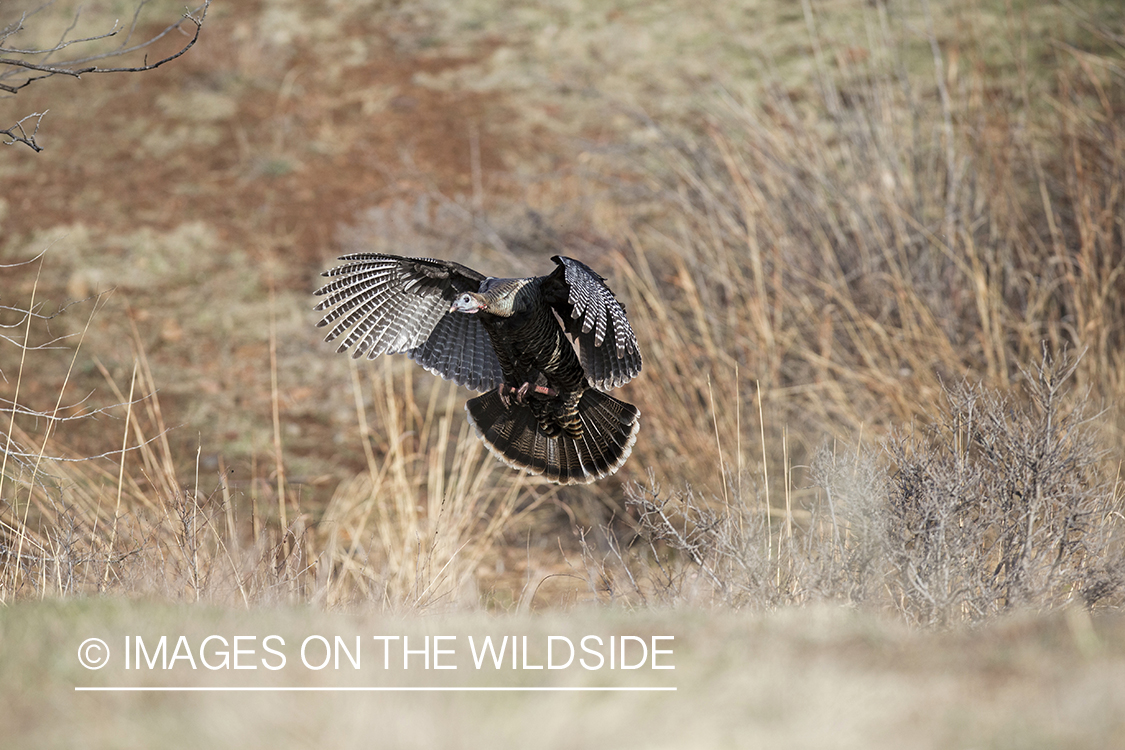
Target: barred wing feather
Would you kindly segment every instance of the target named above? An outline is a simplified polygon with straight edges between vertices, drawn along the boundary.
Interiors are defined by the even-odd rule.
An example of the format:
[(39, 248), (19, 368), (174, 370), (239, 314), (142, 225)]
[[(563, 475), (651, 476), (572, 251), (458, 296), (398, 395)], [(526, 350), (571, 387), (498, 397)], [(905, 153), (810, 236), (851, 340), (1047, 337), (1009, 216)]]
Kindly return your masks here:
[(560, 266), (548, 279), (544, 287), (550, 301), (562, 319), (567, 330), (578, 342), (581, 362), (591, 385), (603, 389), (619, 387), (633, 379), (641, 370), (641, 357), (635, 335), (627, 319), (625, 309), (605, 284), (603, 278), (583, 263), (563, 256), (553, 256), (553, 260)]
[(332, 326), (324, 340), (332, 341), (342, 336), (337, 352), (353, 349), (352, 357), (366, 356), (372, 359), (381, 354), (405, 353), (432, 372), (475, 390), (488, 390), (503, 381), (502, 372), (487, 333), (478, 320), (469, 316), (448, 313), (452, 300), (464, 291), (475, 291), (486, 277), (460, 264), (432, 259), (415, 259), (379, 254), (362, 253), (340, 257), (345, 264), (325, 272), (325, 276), (337, 278), (315, 293), (327, 297), (314, 308), (328, 311), (318, 326)]
[(503, 371), (487, 333), (476, 317), (458, 313), (446, 312), (433, 329), (425, 343), (408, 351), (407, 355), (433, 373), (478, 392), (488, 391), (504, 382)]

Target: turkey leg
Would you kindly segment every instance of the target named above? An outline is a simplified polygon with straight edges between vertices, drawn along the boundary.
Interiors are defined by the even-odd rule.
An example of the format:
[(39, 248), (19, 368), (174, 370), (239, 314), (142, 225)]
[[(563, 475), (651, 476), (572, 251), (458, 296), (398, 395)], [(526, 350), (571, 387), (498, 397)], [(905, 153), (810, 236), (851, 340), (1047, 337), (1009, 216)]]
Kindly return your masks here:
[(511, 394), (515, 393), (515, 400), (517, 404), (522, 405), (526, 403), (529, 393), (548, 398), (552, 398), (558, 395), (558, 391), (547, 386), (532, 386), (530, 382), (526, 382), (517, 388), (509, 386), (505, 383), (500, 384), (498, 388), (498, 394), (505, 408), (510, 408), (511, 402)]

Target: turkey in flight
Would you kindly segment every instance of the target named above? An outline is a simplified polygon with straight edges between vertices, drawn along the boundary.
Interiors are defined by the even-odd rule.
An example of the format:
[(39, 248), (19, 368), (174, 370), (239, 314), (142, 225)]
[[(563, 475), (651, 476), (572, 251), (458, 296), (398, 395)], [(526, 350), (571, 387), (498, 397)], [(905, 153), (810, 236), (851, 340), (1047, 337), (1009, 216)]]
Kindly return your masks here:
[(318, 326), (331, 326), (325, 341), (343, 337), (337, 352), (352, 349), (352, 357), (404, 353), (437, 375), (483, 393), (465, 403), (468, 418), (491, 452), (509, 466), (565, 484), (588, 483), (615, 473), (629, 457), (639, 429), (639, 409), (604, 392), (629, 382), (642, 370), (637, 340), (622, 306), (597, 273), (578, 260), (554, 255), (555, 269), (545, 276), (522, 278), (492, 278), (455, 262), (360, 252), (339, 258), (345, 263), (322, 274), (333, 279), (315, 293), (325, 297), (314, 309), (328, 311)]

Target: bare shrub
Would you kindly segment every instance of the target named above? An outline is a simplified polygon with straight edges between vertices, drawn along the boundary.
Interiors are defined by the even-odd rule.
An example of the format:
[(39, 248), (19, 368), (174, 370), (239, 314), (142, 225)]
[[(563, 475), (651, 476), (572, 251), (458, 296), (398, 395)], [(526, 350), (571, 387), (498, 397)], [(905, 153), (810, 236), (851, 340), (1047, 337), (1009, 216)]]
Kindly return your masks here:
[(929, 626), (977, 621), (1019, 608), (1046, 610), (1075, 604), (1089, 607), (1121, 604), (1125, 590), (1125, 502), (1119, 485), (1108, 477), (1098, 429), (1083, 399), (1069, 399), (1064, 389), (1078, 362), (1047, 357), (1027, 375), (1024, 398), (1007, 397), (980, 385), (948, 388), (946, 410), (932, 416), (931, 426), (889, 439), (883, 461), (866, 450), (820, 449), (808, 473), (819, 494), (808, 510), (790, 511), (772, 523), (755, 493), (728, 487), (727, 499), (699, 494), (689, 486), (667, 493), (654, 478), (627, 487), (627, 504), (637, 512), (637, 539), (600, 557), (586, 548), (588, 581), (603, 597), (651, 603), (765, 608), (826, 600), (895, 612), (912, 622)]
[(1120, 544), (1121, 493), (1103, 473), (1104, 461), (1084, 398), (1067, 405), (1063, 387), (1076, 369), (1077, 361), (1047, 358), (1026, 376), (1022, 402), (978, 386), (961, 385), (946, 390), (947, 408), (931, 426), (894, 437), (888, 447), (895, 468), (885, 508), (889, 554), (895, 573), (888, 582), (907, 617), (927, 624), (980, 619), (1017, 607), (1054, 608), (1077, 600), (1089, 606), (1121, 599), (1117, 595), (1125, 584), (1125, 563)]
[(636, 534), (626, 546), (615, 539), (608, 554), (599, 554), (588, 545), (584, 551), (586, 573), (592, 589), (604, 598), (658, 605), (697, 605), (742, 608), (771, 608), (826, 600), (853, 605), (882, 603), (887, 566), (881, 510), (886, 497), (886, 477), (871, 455), (863, 451), (835, 452), (826, 448), (819, 452), (812, 470), (824, 498), (810, 507), (768, 512), (756, 488), (731, 486), (725, 499), (706, 495), (689, 486), (669, 491), (650, 473), (647, 483), (633, 482), (626, 487), (626, 505), (636, 513)]
[[(746, 601), (769, 602), (777, 591), (768, 547), (769, 539), (762, 516), (754, 513), (738, 498), (728, 507), (702, 499), (690, 486), (666, 493), (652, 475), (647, 484), (634, 483), (626, 488), (626, 504), (637, 512), (640, 535), (652, 566), (646, 599), (661, 603), (698, 603), (742, 606)], [(639, 594), (646, 592), (635, 583), (640, 573), (636, 569), (629, 576)]]

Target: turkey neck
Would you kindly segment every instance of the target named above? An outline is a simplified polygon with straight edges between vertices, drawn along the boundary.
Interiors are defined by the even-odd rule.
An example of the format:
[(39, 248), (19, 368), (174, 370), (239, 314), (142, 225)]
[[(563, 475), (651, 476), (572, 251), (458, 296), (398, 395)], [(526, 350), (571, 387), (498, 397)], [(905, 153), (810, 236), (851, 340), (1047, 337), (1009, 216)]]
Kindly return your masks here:
[(516, 291), (509, 316), (502, 316), (488, 312), (487, 308), (479, 313), (481, 323), (489, 335), (505, 376), (507, 385), (517, 387), (526, 382), (535, 385), (541, 373), (549, 385), (562, 393), (586, 390), (586, 377), (573, 346), (565, 334), (553, 312), (542, 299), (540, 279), (532, 279)]

